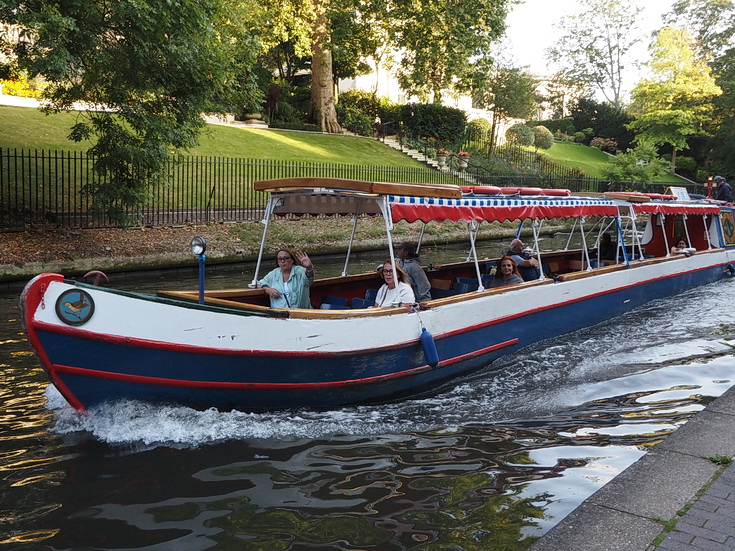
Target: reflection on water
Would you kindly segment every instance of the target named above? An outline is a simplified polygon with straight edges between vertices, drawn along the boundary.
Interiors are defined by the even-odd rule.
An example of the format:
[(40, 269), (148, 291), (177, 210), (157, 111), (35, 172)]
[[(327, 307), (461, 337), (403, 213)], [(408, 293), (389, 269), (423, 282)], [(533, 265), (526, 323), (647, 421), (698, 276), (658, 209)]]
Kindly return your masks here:
[[(524, 549), (583, 500), (733, 384), (731, 304), (735, 286), (726, 281), (655, 303), (613, 321), (525, 349), (428, 396), (380, 406), (359, 406), (325, 413), (303, 410), (261, 414), (191, 410), (179, 407), (123, 402), (78, 415), (47, 382), (35, 359), (29, 353), (17, 320), (17, 296), (0, 296), (0, 367), (5, 383), (0, 389), (0, 466), (2, 473), (0, 540), (16, 549), (353, 549), (396, 550), (430, 548), (477, 550)], [(253, 276), (241, 268), (227, 275), (219, 268), (209, 285), (228, 286)], [(131, 277), (122, 285), (135, 289), (141, 284)], [(321, 272), (332, 269), (322, 259)]]

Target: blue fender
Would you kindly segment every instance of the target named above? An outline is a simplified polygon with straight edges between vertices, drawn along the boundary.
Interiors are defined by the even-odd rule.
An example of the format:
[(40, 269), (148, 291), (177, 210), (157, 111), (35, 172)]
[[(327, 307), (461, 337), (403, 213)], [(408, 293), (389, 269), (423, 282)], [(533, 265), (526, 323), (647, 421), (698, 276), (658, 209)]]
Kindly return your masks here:
[(439, 358), (435, 342), (432, 334), (423, 327), (420, 338), (423, 351), (427, 364), (434, 368), (439, 362)]

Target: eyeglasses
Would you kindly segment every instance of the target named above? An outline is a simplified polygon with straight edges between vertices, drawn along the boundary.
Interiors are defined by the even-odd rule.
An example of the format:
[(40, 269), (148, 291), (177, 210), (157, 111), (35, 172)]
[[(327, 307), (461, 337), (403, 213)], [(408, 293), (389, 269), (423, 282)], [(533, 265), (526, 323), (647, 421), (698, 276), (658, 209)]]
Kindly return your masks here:
[(291, 257), (289, 256), (286, 256), (282, 257), (277, 257), (277, 260), (280, 261), (284, 261), (291, 260)]
[(394, 273), (393, 270), (390, 270), (384, 269), (381, 271), (385, 274), (392, 275)]

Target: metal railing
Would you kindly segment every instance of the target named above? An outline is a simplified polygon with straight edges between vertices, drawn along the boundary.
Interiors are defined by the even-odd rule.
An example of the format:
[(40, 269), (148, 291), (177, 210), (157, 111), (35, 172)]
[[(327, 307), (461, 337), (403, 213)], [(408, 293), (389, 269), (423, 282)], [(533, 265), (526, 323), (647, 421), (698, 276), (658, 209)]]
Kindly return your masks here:
[[(585, 177), (581, 171), (540, 168), (530, 175), (511, 175), (495, 174), (471, 157), (467, 168), (461, 167), (457, 156), (450, 156), (445, 167), (439, 170), (428, 167), (415, 168), (209, 157), (181, 156), (168, 162), (166, 182), (150, 187), (146, 202), (124, 209), (125, 215), (137, 224), (145, 226), (195, 224), (261, 220), (267, 196), (254, 190), (253, 181), (294, 177), (321, 177), (390, 182), (416, 182), (445, 184), (567, 188), (574, 192), (588, 191), (597, 192), (633, 190), (662, 193), (668, 185), (660, 184), (634, 187), (630, 184), (612, 184), (602, 180)], [(68, 152), (10, 149), (0, 149), (0, 232), (56, 227), (79, 228), (112, 227), (118, 225), (104, 214), (95, 212), (91, 191), (97, 188), (100, 183), (93, 169), (93, 159), (82, 152)], [(701, 186), (687, 186), (692, 193), (702, 193)]]
[[(392, 182), (460, 183), (454, 175), (427, 168), (396, 167), (211, 157), (182, 156), (168, 162), (166, 182), (151, 187), (147, 200), (143, 204), (125, 208), (125, 215), (141, 225), (174, 225), (261, 220), (267, 196), (252, 189), (254, 181), (269, 179), (295, 177), (323, 177)], [(91, 192), (100, 184), (99, 178), (93, 169), (93, 159), (85, 153), (12, 149), (0, 149), (0, 232), (17, 231), (32, 228), (65, 227), (79, 228), (112, 227), (117, 224), (103, 214), (95, 213)]]

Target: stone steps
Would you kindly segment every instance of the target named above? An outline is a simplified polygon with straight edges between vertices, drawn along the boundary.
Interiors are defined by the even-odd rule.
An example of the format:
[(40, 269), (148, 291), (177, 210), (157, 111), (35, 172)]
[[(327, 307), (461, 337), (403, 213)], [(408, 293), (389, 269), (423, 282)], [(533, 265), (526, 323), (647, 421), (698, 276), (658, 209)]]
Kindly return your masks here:
[[(405, 148), (402, 148), (397, 139), (389, 137), (385, 137), (382, 141), (387, 145), (430, 167), (440, 171), (450, 171), (450, 169), (446, 167), (440, 167), (436, 160), (425, 156), (425, 154), (419, 151)], [(478, 183), (476, 179), (465, 172), (454, 171), (454, 175), (458, 178), (465, 181), (469, 184), (476, 184)]]

